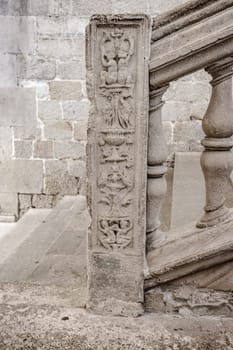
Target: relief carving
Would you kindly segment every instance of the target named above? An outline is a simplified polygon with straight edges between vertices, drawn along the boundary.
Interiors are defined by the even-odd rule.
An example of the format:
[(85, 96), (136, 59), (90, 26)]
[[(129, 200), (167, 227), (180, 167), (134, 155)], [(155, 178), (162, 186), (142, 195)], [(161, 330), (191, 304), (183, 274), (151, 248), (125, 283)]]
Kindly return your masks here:
[(106, 249), (115, 251), (125, 248), (130, 245), (132, 238), (132, 233), (131, 231), (133, 227), (132, 219), (128, 218), (103, 218), (98, 221), (99, 234), (98, 238), (101, 243)]
[(132, 76), (129, 72), (128, 68), (130, 59), (134, 52), (134, 42), (133, 38), (129, 35), (125, 34), (122, 29), (116, 28), (113, 32), (109, 33), (103, 32), (103, 36), (100, 43), (101, 57), (101, 63), (104, 68), (101, 72), (101, 83), (103, 86), (116, 84), (125, 85), (132, 83)]

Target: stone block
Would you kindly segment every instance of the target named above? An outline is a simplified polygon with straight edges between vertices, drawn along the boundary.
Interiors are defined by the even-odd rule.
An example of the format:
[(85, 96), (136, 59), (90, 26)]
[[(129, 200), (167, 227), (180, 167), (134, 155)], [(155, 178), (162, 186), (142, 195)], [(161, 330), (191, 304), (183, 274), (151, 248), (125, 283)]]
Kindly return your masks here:
[(32, 141), (21, 141), (19, 140), (14, 142), (14, 155), (16, 158), (29, 159), (32, 157)]
[(69, 176), (68, 175), (64, 177), (56, 176), (49, 176), (44, 178), (45, 185), (43, 193), (47, 194), (51, 194), (56, 195), (58, 194), (63, 195), (74, 195), (78, 194), (78, 181), (75, 177)]
[(32, 206), (32, 195), (30, 194), (19, 194), (18, 197), (19, 206), (19, 210), (21, 214), (20, 216), (29, 210)]
[(71, 61), (67, 59), (65, 62), (58, 62), (57, 65), (57, 77), (61, 79), (75, 79), (80, 80), (85, 79), (86, 73), (85, 64), (83, 60), (81, 60)]
[(63, 17), (38, 17), (37, 20), (37, 33), (39, 36), (48, 37), (52, 37), (57, 38), (61, 36), (65, 31), (65, 22)]
[(86, 162), (78, 160), (69, 160), (69, 173), (70, 175), (78, 178), (85, 177), (86, 175)]
[(61, 106), (59, 102), (55, 100), (51, 101), (39, 101), (38, 104), (38, 116), (41, 120), (46, 121), (53, 121), (58, 120), (62, 118), (62, 111)]
[(66, 160), (45, 160), (45, 176), (49, 177), (50, 176), (61, 176), (61, 177), (69, 175), (68, 174), (68, 165)]
[(30, 80), (20, 80), (19, 78), (18, 83), (18, 84), (20, 87), (27, 88), (34, 88), (36, 91), (36, 96), (38, 100), (49, 100), (50, 96), (49, 95), (49, 86), (47, 82), (46, 81)]
[(51, 15), (50, 7), (51, 9), (51, 3), (54, 1), (40, 0), (41, 1), (35, 0), (28, 0), (28, 9), (27, 11), (28, 15), (35, 16), (48, 16), (50, 13)]
[(51, 195), (39, 194), (37, 194), (32, 196), (32, 208), (52, 208), (56, 205), (57, 201), (57, 196)]
[(68, 15), (72, 13), (72, 0), (53, 0), (50, 2), (50, 6), (49, 9), (50, 13), (57, 16), (61, 16)]
[(84, 100), (78, 101), (66, 101), (62, 103), (63, 113), (63, 118), (66, 120), (73, 120), (75, 121), (86, 120), (88, 119), (88, 115), (89, 109), (90, 104), (88, 100), (82, 99)]
[(55, 158), (62, 159), (83, 159), (85, 155), (85, 148), (83, 143), (76, 141), (60, 141), (62, 142), (56, 141), (54, 146), (55, 150)]
[(126, 1), (122, 0), (112, 0), (112, 9), (113, 13), (119, 14), (120, 13), (136, 13), (134, 14), (141, 13), (148, 13), (148, 2), (147, 0), (139, 1), (135, 2), (134, 0), (130, 0)]
[(50, 93), (51, 99), (60, 100), (78, 100), (82, 97), (81, 84), (79, 81), (51, 81), (49, 85), (50, 85)]
[(8, 13), (9, 0), (0, 0), (0, 16), (5, 15), (9, 14)]
[(71, 39), (71, 38), (56, 40), (58, 39), (44, 38), (39, 38), (38, 40), (37, 51), (38, 55), (47, 57), (48, 58), (58, 58), (63, 60), (64, 62), (64, 59), (69, 59), (73, 60), (74, 59), (83, 60), (85, 53), (85, 45), (84, 36), (80, 35), (76, 37)]
[(76, 16), (69, 16), (65, 18), (65, 23), (66, 33), (70, 35), (76, 35), (85, 33), (85, 29), (89, 21), (89, 15), (91, 14), (88, 14), (88, 15), (84, 17)]
[(178, 81), (176, 82), (171, 82), (170, 86), (164, 96), (164, 100), (167, 101), (172, 101), (187, 102), (198, 103), (206, 101), (210, 102), (209, 101), (211, 92), (211, 88), (209, 84), (204, 82), (194, 82)]
[(188, 102), (181, 102), (173, 101), (169, 101), (163, 106), (162, 111), (162, 120), (165, 121), (175, 122), (176, 121), (183, 121), (190, 120), (190, 114), (191, 116), (190, 107), (190, 103)]
[(38, 125), (38, 127), (35, 125), (27, 125), (27, 124), (24, 126), (19, 126), (13, 127), (14, 133), (14, 138), (17, 139), (32, 140), (36, 139), (41, 138), (41, 129)]
[(191, 142), (195, 141), (195, 142), (199, 141), (203, 139), (204, 135), (200, 121), (192, 120), (194, 121), (186, 122), (179, 122), (175, 123), (174, 130), (174, 142), (183, 142), (188, 144)]
[(0, 54), (0, 87), (7, 87), (16, 86), (17, 84), (16, 61), (16, 56), (12, 54), (13, 55), (7, 54)]
[[(113, 13), (112, 12), (112, 5), (110, 0), (98, 0), (98, 2), (94, 0), (84, 1), (86, 0), (72, 0), (73, 10), (72, 9), (72, 14), (76, 16), (89, 16), (96, 13), (105, 14)], [(119, 12), (122, 13), (122, 11)]]
[(65, 139), (71, 139), (72, 137), (72, 125), (70, 122), (62, 121), (54, 121), (49, 122), (49, 121), (44, 123), (44, 135), (46, 139), (58, 139), (56, 140)]
[(0, 126), (22, 126), (26, 128), (32, 127), (36, 126), (36, 106), (35, 89), (27, 89), (16, 87), (18, 88), (0, 88), (0, 113), (1, 117), (0, 122)]
[(28, 5), (29, 1), (27, 0), (8, 0), (9, 6), (9, 14), (13, 16), (26, 16), (28, 13)]
[(56, 65), (55, 61), (40, 57), (28, 55), (18, 55), (17, 58), (17, 67), (18, 71), (17, 74), (19, 79), (32, 79), (51, 80), (55, 78), (56, 74)]
[(35, 40), (34, 29), (35, 27), (34, 18), (30, 17), (24, 17), (2, 16), (0, 22), (0, 45), (2, 53), (25, 53), (23, 54), (33, 53), (35, 48)]
[(4, 179), (4, 181), (0, 182), (0, 192), (23, 193), (27, 194), (30, 193), (41, 193), (43, 184), (43, 165), (42, 161), (36, 160), (20, 160), (5, 160), (0, 163), (0, 178)]
[(87, 121), (79, 121), (74, 123), (74, 139), (79, 141), (81, 140), (86, 141), (87, 137)]
[(53, 142), (54, 141), (40, 140), (36, 140), (33, 146), (33, 157), (36, 158), (52, 158), (54, 157)]
[(0, 160), (7, 159), (11, 158), (12, 154), (12, 132), (10, 127), (0, 127)]
[(1, 191), (0, 196), (0, 212), (5, 213), (18, 217), (18, 197), (17, 193), (7, 192), (9, 193), (2, 193)]

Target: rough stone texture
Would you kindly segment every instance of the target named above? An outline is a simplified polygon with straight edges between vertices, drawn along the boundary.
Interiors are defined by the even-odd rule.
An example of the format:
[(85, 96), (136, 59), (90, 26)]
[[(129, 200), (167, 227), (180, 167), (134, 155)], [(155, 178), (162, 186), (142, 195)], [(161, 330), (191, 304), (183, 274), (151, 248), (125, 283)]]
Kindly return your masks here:
[(43, 185), (43, 165), (41, 160), (34, 161), (28, 160), (6, 160), (0, 164), (0, 178), (5, 178), (0, 184), (0, 192), (27, 193), (41, 193)]
[(32, 156), (32, 141), (15, 141), (14, 144), (14, 154), (15, 158), (19, 158), (30, 159)]
[(63, 140), (72, 138), (72, 125), (70, 122), (62, 121), (52, 121), (48, 122), (45, 122), (44, 125), (44, 136), (49, 139)]
[(91, 104), (91, 112), (89, 117), (87, 157), (88, 163), (88, 200), (92, 221), (89, 234), (88, 255), (88, 307), (95, 312), (138, 316), (142, 312), (143, 292), (143, 270), (144, 266), (146, 217), (145, 213), (146, 199), (146, 179), (148, 116), (148, 74), (147, 67), (149, 56), (149, 36), (150, 24), (146, 16), (93, 16), (87, 31), (87, 67), (89, 76), (88, 85), (88, 94)]
[(53, 81), (49, 83), (50, 87), (50, 93), (51, 99), (60, 100), (79, 100), (82, 95), (80, 82), (74, 81)]
[(49, 141), (39, 140), (35, 142), (33, 146), (33, 157), (36, 158), (53, 158), (54, 156), (53, 146), (53, 142), (51, 141)]
[(62, 118), (62, 112), (60, 103), (57, 101), (39, 101), (38, 106), (38, 117), (42, 120), (44, 121), (55, 120), (53, 121), (58, 120)]

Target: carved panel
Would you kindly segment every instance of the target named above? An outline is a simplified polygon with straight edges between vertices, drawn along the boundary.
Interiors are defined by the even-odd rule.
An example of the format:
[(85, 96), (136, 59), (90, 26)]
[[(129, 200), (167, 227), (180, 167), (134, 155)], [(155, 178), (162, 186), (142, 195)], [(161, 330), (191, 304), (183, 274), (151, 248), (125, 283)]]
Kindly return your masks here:
[[(136, 274), (124, 282), (125, 286), (131, 282), (130, 289), (134, 285), (134, 296), (135, 294), (135, 285), (140, 285), (136, 293), (141, 294), (134, 299), (141, 300), (142, 290), (143, 264), (145, 249), (145, 236), (146, 224), (145, 219), (146, 197), (148, 99), (148, 70), (149, 48), (149, 22), (146, 16), (127, 16), (94, 16), (88, 29), (87, 38), (87, 47), (88, 95), (91, 102), (91, 110), (89, 118), (88, 139), (88, 200), (92, 221), (89, 234), (89, 248), (91, 264), (98, 264), (102, 261), (100, 266), (90, 267), (91, 274), (90, 283), (99, 283), (99, 277), (103, 278), (105, 265), (105, 256), (109, 255), (114, 261), (114, 279), (111, 273), (111, 279), (118, 280), (119, 287), (117, 297), (124, 293), (120, 281), (122, 277), (127, 275), (132, 255), (139, 266)], [(127, 259), (120, 262), (120, 254)], [(112, 293), (116, 293), (115, 285)], [(118, 273), (116, 267), (120, 267)]]

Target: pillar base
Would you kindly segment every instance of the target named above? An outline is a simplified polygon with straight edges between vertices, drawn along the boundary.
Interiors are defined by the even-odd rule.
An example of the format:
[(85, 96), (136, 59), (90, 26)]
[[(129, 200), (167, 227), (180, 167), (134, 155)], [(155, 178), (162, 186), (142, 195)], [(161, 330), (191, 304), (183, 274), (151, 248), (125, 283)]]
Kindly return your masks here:
[(204, 228), (211, 227), (223, 222), (226, 222), (233, 219), (233, 211), (232, 211), (228, 208), (224, 206), (221, 207), (214, 211), (205, 212), (205, 213), (197, 224), (196, 227), (199, 228)]

